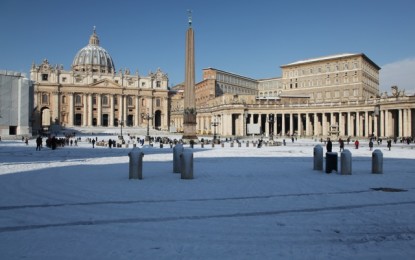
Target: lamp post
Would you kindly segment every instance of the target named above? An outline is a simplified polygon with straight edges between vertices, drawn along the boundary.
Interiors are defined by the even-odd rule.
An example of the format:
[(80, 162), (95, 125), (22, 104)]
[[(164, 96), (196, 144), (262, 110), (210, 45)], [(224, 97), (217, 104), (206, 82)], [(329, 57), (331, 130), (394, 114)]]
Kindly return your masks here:
[(214, 127), (214, 131), (213, 142), (215, 142), (217, 137), (216, 134), (216, 128), (219, 124), (218, 120), (217, 122), (217, 118), (218, 117), (214, 116), (214, 121), (210, 124)]
[(123, 126), (123, 122), (121, 119), (120, 124), (120, 134), (122, 140), (123, 138), (123, 134), (122, 130)]
[(269, 114), (268, 120), (270, 125), (268, 126), (270, 126), (269, 129), (269, 140), (273, 140), (274, 124), (273, 126), (274, 120), (274, 116), (273, 114)]
[(154, 117), (150, 116), (150, 115), (148, 111), (147, 112), (146, 114), (142, 113), (142, 115), (141, 115), (143, 119), (147, 120), (147, 132), (145, 137), (145, 141), (149, 141), (150, 140), (149, 127), (149, 121)]

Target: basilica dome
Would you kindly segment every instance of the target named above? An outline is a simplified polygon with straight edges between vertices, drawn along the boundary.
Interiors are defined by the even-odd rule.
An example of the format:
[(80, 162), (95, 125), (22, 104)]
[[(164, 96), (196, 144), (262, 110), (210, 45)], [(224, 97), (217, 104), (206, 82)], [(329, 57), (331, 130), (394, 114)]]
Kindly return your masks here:
[(90, 37), (88, 45), (78, 51), (73, 61), (72, 66), (73, 71), (82, 71), (106, 73), (115, 73), (115, 67), (112, 59), (109, 53), (103, 48), (99, 46), (99, 40), (94, 27), (93, 33)]

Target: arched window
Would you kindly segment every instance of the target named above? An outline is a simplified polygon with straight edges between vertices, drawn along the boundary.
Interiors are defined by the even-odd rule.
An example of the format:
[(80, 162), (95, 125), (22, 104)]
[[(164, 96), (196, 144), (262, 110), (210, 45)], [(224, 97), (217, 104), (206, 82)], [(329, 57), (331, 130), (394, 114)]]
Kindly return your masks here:
[(108, 98), (109, 97), (105, 95), (103, 96), (102, 97), (102, 105), (108, 106), (107, 105), (109, 104)]
[(82, 98), (80, 94), (76, 94), (75, 97), (75, 104), (77, 105), (81, 105), (82, 103)]
[(64, 94), (62, 97), (62, 104), (66, 104), (67, 100), (66, 101), (66, 97)]
[(133, 106), (133, 97), (129, 96), (128, 97), (127, 101), (128, 105), (129, 106)]
[(159, 107), (161, 106), (161, 102), (160, 98), (157, 98), (156, 101), (156, 106)]

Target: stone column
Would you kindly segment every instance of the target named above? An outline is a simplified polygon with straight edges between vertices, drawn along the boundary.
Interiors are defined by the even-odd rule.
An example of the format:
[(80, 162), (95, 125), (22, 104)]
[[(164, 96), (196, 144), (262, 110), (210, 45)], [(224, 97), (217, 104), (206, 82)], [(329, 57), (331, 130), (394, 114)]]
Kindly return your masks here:
[(398, 111), (398, 136), (401, 137), (403, 136), (403, 130), (404, 126), (403, 119), (403, 111), (404, 110), (400, 109)]
[(293, 113), (290, 113), (289, 116), (290, 125), (290, 129), (289, 134), (290, 136), (293, 135), (294, 130), (293, 127)]
[(269, 121), (268, 118), (269, 120), (269, 115), (267, 114), (265, 114), (266, 118), (265, 116), (265, 136), (268, 137), (269, 137), (269, 127), (270, 129), (269, 125)]
[(319, 134), (319, 130), (318, 123), (319, 125), (318, 121), (319, 123), (318, 118), (318, 114), (316, 113), (314, 113), (314, 121), (313, 134), (314, 136), (318, 136)]
[(88, 102), (87, 96), (85, 93), (83, 96), (83, 119), (82, 126), (87, 126), (88, 110), (87, 102)]
[(56, 118), (58, 122), (61, 122), (60, 117), (60, 110), (61, 112), (60, 105), (61, 103), (59, 101), (59, 92), (55, 91), (53, 93), (54, 102), (53, 111), (52, 120), (54, 124), (55, 122)]
[[(123, 116), (122, 120), (124, 121), (124, 126), (126, 126), (127, 120), (126, 121), (128, 112), (127, 100), (127, 96), (125, 95), (123, 95)], [(151, 110), (150, 110), (151, 112), (153, 111)]]
[(298, 126), (297, 132), (298, 136), (301, 136), (303, 133), (303, 129), (302, 122), (301, 113), (298, 113), (297, 124), (297, 128)]
[(101, 126), (102, 124), (101, 120), (102, 116), (102, 109), (101, 94), (97, 94), (97, 126)]
[(376, 136), (377, 136), (379, 135), (378, 130), (378, 116), (374, 115), (373, 116), (373, 131)]
[(308, 113), (306, 113), (306, 136), (311, 136), (310, 129), (311, 128), (310, 125), (310, 114)]
[(92, 126), (93, 118), (93, 104), (92, 100), (93, 98), (92, 94), (88, 94), (88, 126)]
[(134, 126), (137, 127), (139, 126), (140, 111), (139, 110), (139, 96), (135, 96), (135, 105), (134, 122)]
[(384, 111), (385, 115), (384, 117), (385, 125), (385, 136), (389, 136), (390, 135), (389, 126), (389, 111), (387, 110)]
[(384, 110), (380, 110), (380, 136), (384, 137), (385, 135), (385, 112)]
[(74, 93), (69, 93), (69, 111), (68, 124), (69, 126), (73, 126), (74, 124)]
[(286, 135), (285, 128), (285, 115), (286, 114), (282, 113), (282, 123), (281, 136), (285, 136)]
[(351, 119), (351, 112), (347, 112), (347, 136), (351, 136), (352, 135), (351, 132), (352, 134)]
[(112, 127), (113, 125), (114, 127), (114, 97), (113, 95), (109, 95), (110, 109), (109, 119), (109, 123), (108, 125)]
[(323, 111), (322, 116), (322, 132), (323, 136), (327, 136), (328, 132), (327, 134), (327, 118), (325, 113)]
[(411, 109), (408, 109), (407, 112), (407, 126), (408, 124), (407, 131), (407, 136), (412, 136), (412, 120)]
[(339, 112), (339, 136), (344, 136), (345, 134), (344, 118), (343, 113), (341, 112)]
[(365, 111), (365, 121), (364, 132), (364, 136), (368, 137), (368, 136), (372, 135), (371, 134), (369, 126), (369, 116), (368, 111)]
[(356, 126), (356, 137), (361, 137), (361, 133), (360, 128), (361, 127), (360, 120), (360, 113), (358, 110), (356, 113), (356, 120), (355, 118)]

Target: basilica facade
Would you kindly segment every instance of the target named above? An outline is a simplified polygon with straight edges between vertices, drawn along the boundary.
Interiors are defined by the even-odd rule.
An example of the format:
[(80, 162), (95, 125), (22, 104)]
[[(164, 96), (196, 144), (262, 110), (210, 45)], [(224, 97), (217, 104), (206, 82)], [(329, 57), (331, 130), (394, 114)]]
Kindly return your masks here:
[(169, 122), (168, 115), (168, 75), (159, 69), (143, 77), (137, 73), (131, 74), (129, 69), (121, 70), (117, 72), (112, 58), (108, 52), (100, 46), (99, 38), (95, 29), (90, 37), (88, 45), (78, 51), (75, 56), (70, 70), (64, 70), (61, 65), (51, 65), (46, 59), (39, 65), (33, 64), (31, 68), (31, 79), (34, 83), (34, 103), (35, 107), (33, 117), (32, 132), (36, 133), (40, 131), (50, 130), (54, 127), (71, 127), (75, 126), (90, 127), (100, 126), (105, 127), (115, 127), (119, 126), (136, 127), (151, 125), (153, 129), (167, 130)]

